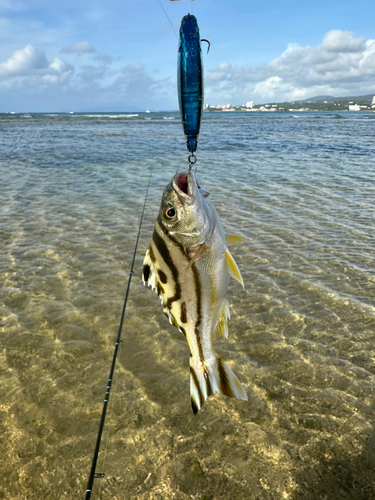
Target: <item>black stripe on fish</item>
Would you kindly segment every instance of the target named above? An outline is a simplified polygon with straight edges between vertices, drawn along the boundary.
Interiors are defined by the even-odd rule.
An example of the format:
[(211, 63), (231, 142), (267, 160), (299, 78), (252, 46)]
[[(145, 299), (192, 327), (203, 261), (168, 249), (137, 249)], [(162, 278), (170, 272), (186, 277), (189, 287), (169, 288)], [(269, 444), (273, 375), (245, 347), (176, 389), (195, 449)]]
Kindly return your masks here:
[(199, 277), (199, 273), (194, 263), (192, 267), (196, 296), (197, 307), (196, 316), (197, 317), (194, 330), (196, 336), (196, 340), (198, 349), (199, 357), (201, 363), (204, 367), (204, 361), (205, 363), (202, 344), (200, 336), (199, 327), (201, 323), (202, 317), (201, 307), (202, 305), (202, 289), (201, 282)]
[(158, 272), (159, 278), (162, 283), (165, 284), (167, 283), (167, 276), (163, 271), (159, 269)]
[(181, 305), (181, 309), (180, 320), (182, 323), (187, 323), (187, 307), (185, 302), (184, 301)]
[(156, 284), (157, 293), (159, 297), (164, 295), (164, 289), (158, 281)]
[(186, 339), (186, 332), (184, 328), (180, 326), (178, 328), (180, 332), (184, 334), (184, 335)]
[(213, 393), (210, 380), (209, 374), (206, 370), (205, 372), (205, 376), (207, 391), (207, 399), (210, 395), (214, 394)]
[(231, 397), (236, 397), (232, 389), (226, 372), (224, 363), (223, 362), (219, 356), (217, 359), (217, 363), (219, 375), (219, 386), (220, 390), (222, 393)]
[(196, 404), (194, 400), (192, 399), (194, 398), (191, 398), (191, 402), (192, 408), (194, 415), (196, 415), (198, 413), (199, 409)]
[[(204, 404), (204, 400), (205, 400), (196, 374), (193, 368), (191, 366), (190, 369), (190, 374), (194, 384), (199, 396), (199, 402), (195, 402), (191, 396), (191, 399), (193, 408), (193, 412), (196, 414), (197, 413), (199, 408)], [(195, 404), (196, 409), (196, 413), (194, 410), (194, 406)], [(194, 401), (194, 405), (193, 404)]]
[(162, 232), (176, 245), (178, 246), (184, 255), (186, 255), (186, 253), (183, 246), (172, 236), (164, 225), (159, 214), (157, 218), (157, 223)]
[(172, 259), (169, 251), (165, 242), (155, 229), (154, 231), (152, 239), (157, 249), (164, 261), (171, 271), (175, 285), (175, 293), (173, 297), (170, 297), (165, 305), (169, 309), (171, 308), (171, 304), (181, 298), (181, 287), (179, 283), (179, 273)]
[(178, 324), (174, 316), (172, 314), (168, 317), (170, 317), (171, 324), (175, 327), (178, 328)]
[(170, 237), (169, 232), (163, 224), (159, 213), (157, 217), (157, 222), (161, 230), (169, 237)]
[(155, 263), (156, 260), (154, 252), (152, 248), (152, 246), (149, 247), (149, 252), (150, 258), (153, 264), (154, 263)]
[(143, 268), (143, 278), (145, 283), (147, 283), (149, 278), (151, 269), (149, 265), (147, 264), (145, 264)]

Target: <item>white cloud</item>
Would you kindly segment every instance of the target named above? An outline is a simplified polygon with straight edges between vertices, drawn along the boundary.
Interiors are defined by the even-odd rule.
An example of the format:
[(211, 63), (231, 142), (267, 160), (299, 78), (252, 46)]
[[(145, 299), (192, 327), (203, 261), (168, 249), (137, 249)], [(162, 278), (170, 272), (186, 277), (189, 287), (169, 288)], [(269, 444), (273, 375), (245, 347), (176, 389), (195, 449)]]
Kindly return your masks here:
[(114, 96), (116, 95), (120, 102), (127, 102), (132, 104), (135, 106), (141, 106), (148, 101), (156, 96), (165, 95), (170, 91), (170, 79), (157, 80), (152, 77), (146, 70), (143, 64), (136, 64), (134, 65), (127, 65), (121, 69), (121, 74), (113, 82), (113, 83), (105, 88), (106, 92)]
[(99, 61), (101, 64), (108, 65), (112, 64), (112, 57), (106, 54), (98, 54), (95, 56), (95, 60)]
[(375, 91), (375, 40), (366, 40), (362, 38), (356, 38), (353, 33), (336, 30), (332, 30), (325, 35), (320, 45), (316, 47), (303, 47), (291, 43), (284, 52), (277, 58), (264, 65), (256, 67), (235, 67), (228, 63), (224, 63), (209, 71), (205, 79), (206, 87), (206, 101), (219, 100), (229, 100), (233, 103), (240, 103), (256, 96), (259, 101), (266, 100), (286, 100), (301, 99), (320, 94), (330, 94), (335, 95), (371, 93)]
[(338, 30), (330, 30), (324, 37), (321, 46), (323, 50), (341, 53), (346, 52), (359, 52), (363, 50), (364, 38), (354, 39), (354, 33), (350, 32), (345, 32)]
[(145, 109), (146, 103), (152, 102), (159, 98), (163, 106), (168, 107), (168, 102), (175, 96), (175, 86), (169, 78), (163, 79), (153, 77), (143, 64), (130, 64), (116, 69), (112, 67), (112, 58), (104, 54), (97, 54), (91, 60), (91, 64), (80, 64), (80, 60), (75, 62), (75, 67), (59, 57), (48, 60), (44, 51), (35, 48), (30, 44), (22, 49), (13, 52), (7, 61), (0, 63), (0, 93), (3, 106), (10, 106), (14, 109), (22, 109), (59, 111), (62, 105), (77, 110)]
[(91, 44), (87, 41), (83, 41), (75, 44), (70, 45), (61, 49), (61, 53), (90, 53), (95, 52), (95, 50)]
[[(85, 57), (74, 57), (74, 66), (64, 61), (64, 56), (48, 58), (45, 52), (29, 44), (19, 50), (14, 51), (4, 62), (0, 62), (0, 82), (1, 102), (18, 110), (24, 102), (23, 109), (44, 109), (57, 111), (63, 106), (76, 110), (100, 109), (105, 110), (126, 109), (130, 110), (143, 109), (149, 104), (162, 109), (177, 108), (175, 78), (162, 78), (163, 72), (149, 71), (144, 64), (130, 64), (120, 67), (119, 60), (104, 54), (93, 53), (88, 63)], [(334, 30), (324, 36), (320, 45), (314, 47), (289, 44), (280, 56), (261, 66), (235, 66), (226, 61), (205, 73), (205, 100), (211, 104), (228, 103), (241, 104), (249, 100), (260, 102), (302, 99), (322, 94), (343, 95), (375, 94), (375, 41), (356, 37), (353, 33)], [(86, 41), (70, 46), (68, 54), (94, 51), (93, 47)]]
[(44, 68), (48, 65), (44, 51), (38, 50), (29, 44), (21, 50), (17, 50), (12, 53), (10, 58), (5, 62), (0, 64), (0, 76), (4, 77), (25, 75), (29, 74), (34, 70), (38, 70)]
[(38, 83), (51, 84), (62, 83), (68, 80), (74, 71), (74, 68), (63, 61), (59, 58), (55, 58), (49, 63), (44, 52), (44, 51), (35, 48), (30, 44), (20, 50), (17, 50), (12, 53), (10, 58), (5, 62), (0, 64), (0, 78), (3, 84), (2, 87), (8, 87), (9, 80), (17, 80), (18, 84), (27, 81), (27, 85), (38, 85)]

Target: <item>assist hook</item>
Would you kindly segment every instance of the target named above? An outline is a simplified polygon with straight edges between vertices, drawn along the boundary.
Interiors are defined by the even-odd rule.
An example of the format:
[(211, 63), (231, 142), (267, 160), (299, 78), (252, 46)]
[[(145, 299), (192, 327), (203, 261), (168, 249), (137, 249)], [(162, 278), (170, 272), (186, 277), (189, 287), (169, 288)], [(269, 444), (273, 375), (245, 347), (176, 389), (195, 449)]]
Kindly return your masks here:
[(208, 44), (207, 53), (207, 55), (210, 49), (210, 42), (206, 39), (201, 39), (201, 42), (206, 42)]

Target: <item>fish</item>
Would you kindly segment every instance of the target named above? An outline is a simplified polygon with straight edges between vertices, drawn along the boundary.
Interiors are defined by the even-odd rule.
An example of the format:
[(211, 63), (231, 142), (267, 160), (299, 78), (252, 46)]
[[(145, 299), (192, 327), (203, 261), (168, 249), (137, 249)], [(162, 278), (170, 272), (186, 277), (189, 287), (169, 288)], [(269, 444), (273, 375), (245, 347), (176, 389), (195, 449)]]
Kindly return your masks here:
[(197, 147), (201, 123), (204, 96), (203, 75), (203, 66), (200, 35), (196, 17), (189, 14), (182, 18), (179, 34), (178, 63), (177, 82), (179, 106), (188, 151), (192, 154), (196, 151)]
[[(240, 271), (227, 245), (224, 231), (214, 205), (207, 198), (210, 192), (200, 187), (194, 173), (190, 171), (186, 173), (177, 173), (164, 190), (150, 245), (146, 253), (143, 264), (142, 281), (153, 289), (160, 298), (164, 312), (172, 325), (176, 327), (186, 338), (190, 351), (190, 392), (192, 408), (195, 416), (209, 396), (219, 393), (246, 401), (247, 395), (237, 377), (223, 361), (213, 348), (214, 339), (222, 335), (228, 339), (228, 322), (230, 318), (230, 307), (226, 298), (230, 275), (244, 285)], [(232, 241), (240, 241), (233, 236)]]

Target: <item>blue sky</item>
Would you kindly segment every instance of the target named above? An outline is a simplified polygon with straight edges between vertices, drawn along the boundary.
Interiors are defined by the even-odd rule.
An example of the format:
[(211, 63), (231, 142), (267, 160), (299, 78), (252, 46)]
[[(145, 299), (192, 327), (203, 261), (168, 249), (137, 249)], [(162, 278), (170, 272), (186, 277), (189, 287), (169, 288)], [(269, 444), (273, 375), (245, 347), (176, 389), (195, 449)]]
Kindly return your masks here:
[(375, 0), (319, 0), (303, 2), (299, 0), (270, 0), (266, 2), (237, 0), (61, 0), (0, 0), (0, 112), (63, 111), (113, 111), (178, 110), (176, 84), (177, 38), (160, 4), (164, 7), (177, 34), (182, 17), (189, 12), (197, 16), (201, 37), (211, 41), (211, 51), (204, 55), (205, 85), (205, 102), (211, 104), (242, 104), (250, 100), (259, 103), (299, 99), (328, 94), (337, 96), (375, 94)]

